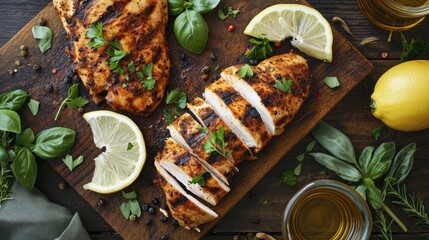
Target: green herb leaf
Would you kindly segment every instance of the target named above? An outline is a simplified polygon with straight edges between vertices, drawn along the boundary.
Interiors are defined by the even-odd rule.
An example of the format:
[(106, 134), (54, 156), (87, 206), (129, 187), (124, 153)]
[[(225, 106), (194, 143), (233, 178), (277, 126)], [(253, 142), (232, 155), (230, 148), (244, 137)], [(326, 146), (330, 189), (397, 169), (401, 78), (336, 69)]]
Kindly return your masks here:
[(37, 101), (33, 99), (30, 99), (27, 105), (28, 105), (29, 108), (33, 116), (36, 116), (39, 110), (39, 108), (40, 102)]
[(220, 69), (220, 65), (218, 64), (214, 67), (214, 71), (218, 71)]
[(227, 14), (224, 13), (222, 9), (218, 9), (218, 16), (221, 20), (225, 20), (228, 16), (233, 16), (235, 18), (240, 12), (240, 10), (235, 10), (231, 7), (233, 6), (228, 6), (227, 10)]
[(399, 151), (395, 157), (389, 172), (388, 177), (392, 177), (393, 179), (393, 184), (397, 184), (403, 182), (410, 172), (413, 165), (414, 158), (414, 154), (416, 151), (416, 144), (414, 143), (410, 143)]
[(51, 48), (53, 35), (52, 31), (49, 27), (43, 26), (33, 26), (32, 29), (32, 33), (34, 38), (39, 40), (38, 46), (41, 52), (44, 53)]
[(357, 182), (363, 177), (359, 170), (354, 167), (354, 166), (339, 159), (330, 155), (322, 153), (310, 153), (309, 155), (313, 156), (318, 163), (333, 171), (340, 177), (348, 181), (355, 182)]
[(58, 116), (62, 109), (65, 105), (70, 108), (77, 108), (82, 107), (88, 103), (89, 101), (84, 98), (79, 96), (79, 89), (78, 84), (73, 84), (69, 89), (67, 98), (62, 102), (56, 115), (54, 120), (57, 120)]
[(372, 184), (366, 186), (367, 188), (367, 198), (369, 201), (370, 206), (375, 210), (380, 209), (382, 208), (384, 204), (381, 195), (381, 190), (376, 187), (372, 181)]
[(192, 10), (184, 10), (176, 19), (174, 23), (174, 31), (175, 37), (181, 46), (191, 52), (197, 54), (201, 53), (204, 49), (208, 38), (208, 26), (201, 14), (196, 11)]
[(252, 68), (247, 64), (245, 64), (245, 65), (241, 67), (238, 73), (238, 77), (241, 78), (250, 77), (254, 76), (254, 74)]
[(341, 132), (333, 127), (327, 123), (323, 121), (317, 125), (311, 132), (319, 144), (323, 146), (327, 150), (336, 157), (340, 159), (353, 164), (357, 164), (354, 149), (352, 144), (349, 138)]
[(108, 42), (104, 40), (103, 35), (103, 27), (101, 22), (100, 22), (96, 24), (91, 24), (89, 29), (87, 31), (85, 36), (91, 40), (86, 44), (90, 47), (98, 48), (104, 46), (108, 44)]
[(119, 208), (121, 212), (126, 219), (130, 219), (129, 218), (131, 214), (131, 209), (130, 202), (124, 202), (120, 204)]
[(311, 152), (314, 148), (317, 142), (318, 141), (314, 140), (310, 142), (306, 147), (306, 152)]
[(176, 16), (183, 12), (185, 9), (184, 4), (184, 0), (168, 0), (168, 9), (169, 15)]
[(188, 182), (192, 184), (194, 184), (198, 183), (197, 184), (202, 187), (205, 185), (205, 178), (204, 174), (205, 175), (207, 171), (203, 171), (200, 175), (194, 176), (192, 177), (191, 181)]
[(21, 90), (14, 90), (1, 94), (0, 97), (0, 109), (17, 110), (19, 110), (25, 102), (27, 98), (27, 94), (25, 91)]
[(378, 140), (380, 136), (382, 131), (382, 127), (375, 127), (372, 131), (372, 135), (375, 141), (379, 141)]
[(129, 150), (133, 149), (134, 145), (130, 142), (128, 142), (127, 149), (127, 151), (131, 151)]
[(248, 41), (254, 45), (245, 55), (246, 58), (260, 61), (265, 59), (271, 56), (273, 52), (273, 50), (268, 39), (264, 38), (262, 39), (258, 39), (252, 38)]
[(384, 143), (379, 146), (375, 151), (371, 160), (371, 161), (368, 166), (368, 173), (370, 177), (374, 180), (377, 179), (385, 174), (389, 169), (395, 154), (395, 143), (393, 142), (387, 142), (389, 143)]
[(202, 14), (209, 12), (212, 10), (219, 4), (220, 0), (194, 0), (193, 2), (192, 9)]
[(35, 138), (35, 136), (33, 130), (30, 128), (25, 128), (21, 133), (17, 135), (15, 143), (20, 146), (26, 146), (26, 147), (34, 142)]
[(360, 168), (361, 167), (365, 174), (368, 174), (369, 172), (369, 165), (371, 161), (374, 149), (374, 147), (368, 146), (364, 148), (358, 160), (359, 164)]
[(144, 87), (148, 89), (149, 91), (153, 89), (154, 89), (156, 82), (156, 80), (152, 79), (148, 79), (144, 81), (143, 82)]
[(278, 89), (283, 92), (287, 93), (291, 93), (291, 88), (293, 84), (293, 80), (287, 79), (283, 77), (281, 82), (278, 80), (277, 79), (274, 87)]
[(299, 176), (301, 173), (302, 164), (300, 163), (294, 168), (293, 173), (297, 176)]
[(166, 111), (165, 110), (163, 115), (165, 119), (167, 125), (171, 124), (175, 120), (174, 115), (170, 112)]
[(222, 9), (219, 8), (218, 11), (218, 16), (221, 20), (225, 20), (228, 16), (227, 14), (226, 16)]
[(130, 212), (138, 217), (142, 216), (141, 215), (141, 210), (139, 202), (135, 199), (129, 201), (130, 205)]
[(327, 76), (329, 77), (325, 77), (324, 81), (329, 88), (336, 88), (340, 86), (340, 84), (337, 77), (333, 76)]
[(358, 186), (354, 188), (356, 192), (358, 192), (362, 197), (363, 198), (366, 200), (366, 195), (367, 187), (363, 185), (358, 185)]
[(122, 195), (125, 199), (132, 200), (137, 199), (137, 193), (134, 191), (126, 192), (122, 191)]
[(186, 108), (187, 98), (186, 93), (183, 92), (178, 89), (175, 89), (170, 92), (167, 93), (166, 102), (166, 104), (173, 104), (177, 105), (180, 109), (184, 109)]
[(72, 130), (67, 128), (59, 127), (55, 127), (53, 128), (47, 129), (40, 132), (36, 137), (34, 148), (30, 149), (33, 153), (42, 159), (46, 160), (55, 158), (63, 156), (69, 152), (74, 145), (76, 133)]
[(293, 170), (288, 169), (288, 170), (282, 172), (282, 174), (280, 178), (280, 181), (288, 185), (288, 186), (292, 186), (296, 185), (297, 181), (297, 176), (295, 175)]
[(224, 130), (223, 126), (220, 126), (216, 131), (212, 133), (209, 139), (204, 143), (202, 145), (206, 153), (210, 154), (214, 152), (216, 152), (223, 156), (227, 158), (228, 156), (231, 152), (226, 149), (228, 143), (225, 142), (224, 135)]
[(72, 171), (78, 166), (83, 163), (83, 156), (79, 156), (76, 160), (73, 160), (73, 157), (71, 155), (67, 154), (63, 160), (62, 160), (70, 170), (71, 171)]
[(132, 74), (135, 73), (136, 67), (136, 63), (135, 65), (134, 61), (130, 61), (128, 64), (128, 72)]
[(3, 131), (15, 133), (20, 133), (21, 131), (21, 121), (20, 117), (16, 111), (5, 109), (0, 109), (0, 130)]
[(22, 186), (27, 189), (32, 189), (35, 183), (37, 175), (37, 166), (36, 161), (34, 156), (30, 150), (24, 147), (20, 147), (14, 160), (11, 166), (12, 167), (12, 171), (15, 177)]
[(208, 134), (210, 133), (208, 128), (207, 127), (203, 127), (199, 130), (202, 132)]
[(408, 42), (406, 38), (402, 32), (400, 32), (401, 36), (401, 41), (403, 49), (403, 50), (400, 56), (400, 61), (403, 62), (408, 60), (414, 57), (420, 53), (429, 49), (429, 42), (424, 40), (420, 38), (413, 38)]
[(136, 73), (137, 77), (142, 80), (144, 77), (144, 75), (142, 71), (140, 71)]

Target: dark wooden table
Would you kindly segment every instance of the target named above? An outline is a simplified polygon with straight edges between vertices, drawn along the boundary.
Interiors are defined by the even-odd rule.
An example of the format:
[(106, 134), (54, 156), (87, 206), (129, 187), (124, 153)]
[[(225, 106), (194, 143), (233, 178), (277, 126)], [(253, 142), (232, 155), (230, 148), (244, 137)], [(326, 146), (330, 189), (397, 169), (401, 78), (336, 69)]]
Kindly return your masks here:
[[(376, 81), (385, 71), (399, 62), (399, 57), (402, 49), (399, 34), (394, 32), (391, 43), (387, 42), (389, 32), (381, 30), (369, 23), (361, 13), (355, 0), (307, 0), (330, 21), (335, 16), (341, 17), (348, 23), (353, 35), (347, 34), (341, 26), (336, 23), (332, 24), (369, 59), (374, 66), (373, 72), (338, 105), (324, 120), (348, 134), (359, 153), (365, 146), (370, 145), (376, 146), (384, 141), (395, 141), (398, 147), (402, 147), (411, 142), (417, 142), (417, 150), (414, 167), (406, 182), (410, 190), (415, 192), (416, 196), (420, 197), (429, 203), (429, 130), (408, 133), (400, 132), (389, 129), (371, 115), (369, 108), (369, 99)], [(304, 150), (306, 145), (312, 140), (312, 136), (308, 136), (283, 159), (281, 163), (262, 180), (247, 197), (240, 202), (212, 231), (205, 239), (210, 240), (231, 239), (238, 235), (240, 239), (251, 238), (256, 232), (267, 232), (281, 240), (281, 219), (284, 208), (292, 194), (305, 184), (315, 179), (330, 178), (336, 179), (335, 175), (326, 171), (312, 159), (306, 158), (303, 164), (303, 173), (298, 179), (298, 183), (293, 188), (280, 182), (279, 178), (284, 170), (293, 168), (296, 164), (295, 157)], [(71, 188), (60, 190), (59, 185), (63, 180), (46, 162), (38, 161), (39, 173), (36, 185), (52, 201), (68, 208), (73, 212), (79, 213), (87, 230), (93, 239), (121, 239), (90, 206)], [(50, 0), (0, 0), (0, 46), (2, 46), (44, 7), (48, 4)], [(429, 233), (427, 229), (415, 227), (412, 221), (404, 220), (410, 230), (406, 233), (401, 232), (399, 228), (394, 226), (395, 239), (426, 239)], [(421, 25), (404, 33), (408, 37), (419, 37), (429, 40), (429, 21), (424, 21)], [(383, 126), (381, 138), (376, 142), (371, 136), (372, 128)], [(369, 36), (379, 37), (379, 41), (360, 47), (359, 42)], [(428, 54), (422, 53), (421, 58), (428, 58)], [(387, 57), (381, 57), (383, 52), (389, 53)], [(398, 212), (399, 208), (393, 207), (394, 211)], [(403, 214), (397, 214), (403, 218)], [(378, 230), (374, 229), (376, 235)]]

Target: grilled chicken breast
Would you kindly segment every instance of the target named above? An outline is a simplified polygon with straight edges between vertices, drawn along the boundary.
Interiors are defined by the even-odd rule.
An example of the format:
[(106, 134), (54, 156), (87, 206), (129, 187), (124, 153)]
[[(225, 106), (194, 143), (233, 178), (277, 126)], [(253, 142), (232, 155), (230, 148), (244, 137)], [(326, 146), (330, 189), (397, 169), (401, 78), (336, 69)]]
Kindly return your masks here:
[(224, 127), (224, 139), (227, 144), (226, 148), (231, 152), (231, 158), (232, 162), (236, 165), (244, 160), (252, 160), (256, 159), (253, 155), (249, 148), (245, 145), (243, 143), (218, 116), (210, 106), (202, 99), (197, 97), (191, 102), (186, 105), (202, 125), (207, 128), (211, 132), (215, 132), (220, 127)]
[(160, 181), (159, 182), (165, 194), (166, 198), (166, 202), (174, 219), (176, 219), (180, 226), (192, 228), (205, 223), (213, 220), (218, 217), (218, 214), (203, 204), (195, 198), (186, 192), (180, 185), (166, 170), (161, 167), (159, 163), (155, 161), (155, 166), (160, 177)]
[[(168, 19), (168, 5), (167, 0), (90, 0), (86, 1), (72, 0), (53, 0), (53, 4), (59, 15), (71, 43), (68, 50), (72, 57), (76, 66), (76, 70), (86, 88), (88, 89), (95, 103), (100, 102), (105, 95), (105, 101), (115, 109), (120, 109), (140, 115), (146, 115), (155, 110), (162, 100), (169, 77), (170, 65), (165, 30)], [(119, 63), (124, 73), (114, 73), (107, 63), (111, 60), (108, 55), (109, 44), (98, 48), (88, 47), (90, 40), (85, 36), (91, 24), (103, 23), (103, 39), (111, 43), (119, 41), (122, 49), (128, 53)], [(142, 79), (136, 73), (142, 71), (142, 67), (150, 64), (153, 63), (152, 78), (156, 80), (154, 88), (150, 90), (143, 83), (147, 76)], [(135, 65), (135, 71), (130, 70), (128, 64)]]
[[(207, 153), (204, 148), (205, 144), (210, 141), (211, 135), (202, 131), (202, 127), (189, 113), (185, 113), (174, 121), (174, 122), (167, 127), (173, 139), (181, 146), (185, 148), (196, 156), (207, 169), (216, 177), (220, 179), (229, 186), (229, 181), (238, 170), (228, 159), (217, 152)], [(228, 152), (228, 149), (223, 149), (227, 152)]]
[[(172, 138), (167, 138), (163, 151), (157, 155), (156, 160), (166, 170), (185, 186), (189, 191), (214, 206), (218, 203), (220, 199), (226, 195), (231, 189), (222, 181), (213, 176), (199, 161), (184, 148), (179, 146)], [(191, 184), (193, 178), (202, 178), (205, 183), (201, 185), (196, 182)]]
[(267, 130), (258, 111), (237, 92), (231, 85), (221, 78), (220, 79), (209, 85), (205, 88), (204, 95), (206, 101), (213, 109), (216, 113), (244, 143), (248, 147), (256, 152), (260, 151), (268, 142), (272, 136)]
[[(310, 83), (310, 73), (305, 59), (292, 52), (291, 53), (280, 55), (266, 60), (262, 62), (256, 67), (251, 67), (254, 73), (253, 77), (243, 79), (238, 77), (238, 73), (242, 65), (232, 66), (224, 69), (220, 76), (233, 86), (252, 106), (256, 108), (270, 133), (273, 135), (279, 135), (283, 132), (284, 128), (293, 118), (308, 95)], [(286, 80), (293, 80), (290, 93), (281, 91), (275, 87), (276, 80), (282, 82), (283, 77)]]

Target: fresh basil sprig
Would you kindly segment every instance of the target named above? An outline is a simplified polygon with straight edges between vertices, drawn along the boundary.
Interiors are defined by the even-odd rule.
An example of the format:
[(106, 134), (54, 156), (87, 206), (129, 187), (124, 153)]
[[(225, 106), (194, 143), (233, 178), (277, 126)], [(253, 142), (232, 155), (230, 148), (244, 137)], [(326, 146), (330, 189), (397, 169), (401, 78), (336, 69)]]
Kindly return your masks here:
[(1, 94), (0, 97), (0, 109), (3, 109), (16, 110), (20, 109), (25, 102), (27, 98), (28, 94), (25, 91), (21, 90), (14, 90), (9, 92)]
[[(390, 209), (385, 202), (386, 190), (393, 189), (385, 186), (391, 184), (399, 184), (407, 177), (411, 169), (413, 162), (413, 157), (416, 147), (413, 142), (402, 149), (395, 155), (395, 143), (391, 142), (382, 143), (379, 147), (375, 148), (370, 146), (365, 147), (357, 160), (353, 146), (349, 138), (345, 135), (325, 122), (321, 122), (311, 133), (316, 139), (331, 155), (323, 153), (309, 153), (319, 163), (333, 171), (340, 177), (356, 184), (355, 188), (367, 201), (374, 210), (383, 209), (404, 231), (408, 231), (406, 227), (402, 222)], [(375, 181), (385, 175), (383, 191), (375, 185)]]
[(33, 26), (32, 29), (32, 33), (34, 38), (39, 40), (38, 46), (43, 55), (43, 53), (44, 53), (51, 48), (52, 42), (53, 34), (52, 30), (48, 27), (44, 26)]
[(220, 0), (168, 0), (169, 8), (169, 14), (173, 16), (178, 16), (174, 23), (174, 33), (177, 40), (182, 47), (193, 53), (198, 54), (204, 50), (208, 37), (209, 28), (206, 22), (201, 14), (209, 12), (215, 8), (219, 4)]

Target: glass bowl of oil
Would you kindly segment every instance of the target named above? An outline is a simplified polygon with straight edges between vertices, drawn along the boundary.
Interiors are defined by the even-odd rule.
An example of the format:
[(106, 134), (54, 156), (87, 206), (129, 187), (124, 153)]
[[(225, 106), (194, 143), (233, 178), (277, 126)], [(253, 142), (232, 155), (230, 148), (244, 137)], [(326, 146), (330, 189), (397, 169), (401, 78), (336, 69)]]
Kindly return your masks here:
[(285, 209), (282, 222), (283, 239), (294, 240), (298, 239), (319, 240), (362, 240), (369, 239), (371, 234), (372, 220), (371, 213), (368, 206), (363, 198), (352, 188), (342, 183), (332, 180), (318, 180), (308, 184), (296, 193), (289, 201)]

